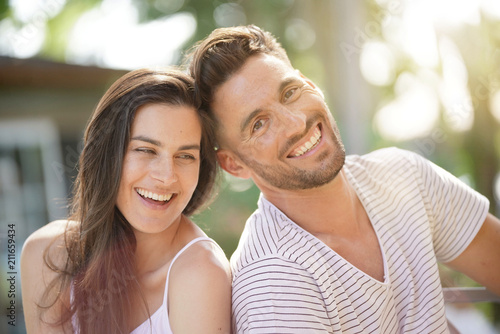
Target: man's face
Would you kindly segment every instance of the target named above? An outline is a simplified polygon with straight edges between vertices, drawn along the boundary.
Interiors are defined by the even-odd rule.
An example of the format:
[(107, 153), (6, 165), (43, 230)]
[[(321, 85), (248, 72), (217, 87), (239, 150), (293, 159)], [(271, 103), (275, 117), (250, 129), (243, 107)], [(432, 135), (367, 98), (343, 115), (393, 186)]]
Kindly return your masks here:
[(257, 55), (249, 58), (241, 69), (215, 91), (212, 107), (220, 124), (218, 136), (220, 147), (218, 154), (222, 167), (233, 175), (246, 178), (251, 177), (261, 190), (268, 188), (294, 190), (315, 188), (332, 181), (344, 165), (345, 153), (336, 124), (324, 101), (322, 94), (315, 85), (288, 64), (275, 57), (267, 55)]

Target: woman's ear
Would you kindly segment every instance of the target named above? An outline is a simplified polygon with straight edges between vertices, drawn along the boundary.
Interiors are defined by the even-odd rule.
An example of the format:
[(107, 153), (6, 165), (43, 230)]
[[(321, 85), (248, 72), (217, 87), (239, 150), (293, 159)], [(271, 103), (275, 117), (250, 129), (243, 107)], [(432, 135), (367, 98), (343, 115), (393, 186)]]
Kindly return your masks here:
[(240, 178), (247, 179), (251, 177), (251, 175), (249, 171), (244, 164), (241, 163), (239, 159), (235, 157), (233, 153), (227, 150), (219, 148), (217, 152), (218, 161), (222, 169), (234, 176)]

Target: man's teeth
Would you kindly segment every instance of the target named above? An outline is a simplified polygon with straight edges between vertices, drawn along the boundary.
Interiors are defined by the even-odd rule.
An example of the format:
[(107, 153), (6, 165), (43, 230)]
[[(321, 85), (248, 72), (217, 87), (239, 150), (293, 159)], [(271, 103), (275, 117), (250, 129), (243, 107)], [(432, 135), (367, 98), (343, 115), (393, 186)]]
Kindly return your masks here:
[(313, 148), (318, 144), (321, 137), (321, 133), (319, 129), (317, 128), (316, 128), (313, 135), (310, 137), (309, 141), (308, 141), (295, 152), (294, 156), (296, 157), (300, 156), (309, 151)]
[(139, 188), (135, 190), (137, 191), (137, 193), (146, 198), (149, 198), (154, 200), (163, 202), (168, 201), (170, 200), (173, 195), (173, 194), (162, 195), (155, 193)]

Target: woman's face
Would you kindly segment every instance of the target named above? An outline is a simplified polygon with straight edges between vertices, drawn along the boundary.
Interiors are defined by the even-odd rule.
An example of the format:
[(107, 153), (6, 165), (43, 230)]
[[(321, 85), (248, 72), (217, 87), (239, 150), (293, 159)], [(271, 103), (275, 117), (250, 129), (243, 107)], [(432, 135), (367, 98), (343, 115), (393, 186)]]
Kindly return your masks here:
[(177, 224), (180, 220), (181, 214), (191, 198), (198, 182), (200, 158), (201, 126), (195, 108), (186, 106), (176, 106), (165, 104), (148, 104), (140, 107), (136, 112), (131, 128), (130, 141), (125, 153), (116, 206), (132, 226), (136, 232), (151, 233), (159, 233)]

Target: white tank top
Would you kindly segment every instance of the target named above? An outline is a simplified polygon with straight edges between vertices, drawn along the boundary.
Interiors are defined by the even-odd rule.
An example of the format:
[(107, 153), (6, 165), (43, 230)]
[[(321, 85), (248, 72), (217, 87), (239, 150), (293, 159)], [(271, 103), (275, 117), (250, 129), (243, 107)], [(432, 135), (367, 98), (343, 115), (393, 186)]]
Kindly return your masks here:
[(171, 262), (167, 273), (166, 282), (164, 291), (163, 302), (161, 306), (151, 315), (150, 319), (148, 319), (131, 332), (131, 334), (173, 334), (170, 325), (169, 321), (167, 304), (168, 298), (168, 287), (170, 272), (173, 265), (177, 258), (187, 249), (193, 244), (199, 241), (205, 240), (214, 242), (216, 244), (212, 239), (205, 237), (199, 237), (194, 239), (184, 246), (175, 256)]
[[(175, 262), (180, 255), (193, 244), (199, 241), (210, 241), (217, 245), (215, 241), (207, 237), (199, 237), (192, 240), (179, 251), (171, 261), (167, 274), (162, 305), (151, 315), (152, 316), (131, 332), (130, 334), (173, 334), (170, 325), (168, 314), (167, 302), (168, 300), (168, 290), (169, 278), (172, 267)], [(74, 330), (76, 334), (80, 333), (75, 316), (72, 320)], [(71, 288), (71, 302), (72, 300), (73, 291)]]

